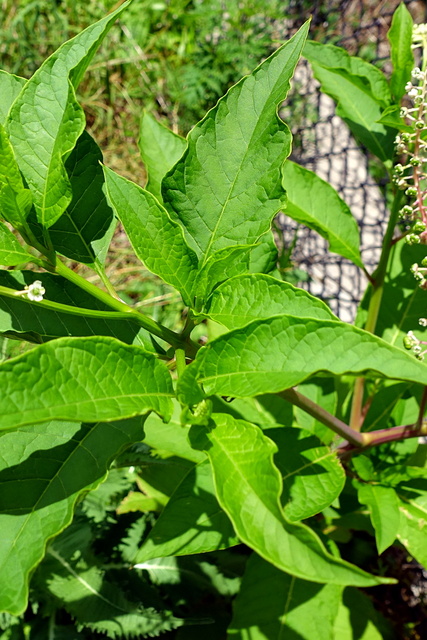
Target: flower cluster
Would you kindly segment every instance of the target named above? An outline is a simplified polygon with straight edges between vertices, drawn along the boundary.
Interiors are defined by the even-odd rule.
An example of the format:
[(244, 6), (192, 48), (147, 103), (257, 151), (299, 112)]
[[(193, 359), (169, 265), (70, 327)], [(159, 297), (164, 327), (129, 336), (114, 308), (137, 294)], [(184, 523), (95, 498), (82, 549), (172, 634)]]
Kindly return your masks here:
[[(393, 181), (398, 189), (402, 189), (407, 197), (407, 203), (400, 209), (399, 216), (404, 229), (405, 241), (410, 244), (427, 244), (427, 103), (427, 74), (426, 69), (427, 35), (427, 24), (414, 25), (412, 43), (413, 48), (423, 47), (423, 70), (417, 67), (412, 70), (411, 81), (405, 85), (407, 105), (401, 108), (400, 115), (405, 121), (402, 132), (395, 138), (396, 152), (401, 156), (401, 161), (395, 165), (393, 173)], [(427, 289), (427, 258), (419, 264), (413, 264), (411, 270), (421, 289)]]
[[(420, 360), (424, 360), (424, 357), (427, 352), (427, 349), (423, 349), (422, 345), (427, 345), (427, 341), (422, 341), (417, 338), (413, 332), (414, 331), (409, 331), (403, 339), (404, 347), (409, 350)], [(419, 318), (419, 322), (420, 326), (427, 327), (427, 318)]]
[(400, 211), (400, 218), (405, 222), (407, 229), (406, 241), (412, 244), (422, 243), (427, 245), (427, 211), (425, 202), (427, 195), (427, 142), (423, 136), (427, 131), (426, 117), (427, 109), (427, 73), (416, 67), (412, 72), (412, 81), (406, 84), (407, 96), (413, 105), (401, 108), (401, 115), (406, 121), (406, 131), (398, 135), (395, 140), (397, 153), (404, 157), (404, 162), (396, 164), (394, 168), (393, 180), (398, 188), (404, 190), (411, 204), (406, 204)]

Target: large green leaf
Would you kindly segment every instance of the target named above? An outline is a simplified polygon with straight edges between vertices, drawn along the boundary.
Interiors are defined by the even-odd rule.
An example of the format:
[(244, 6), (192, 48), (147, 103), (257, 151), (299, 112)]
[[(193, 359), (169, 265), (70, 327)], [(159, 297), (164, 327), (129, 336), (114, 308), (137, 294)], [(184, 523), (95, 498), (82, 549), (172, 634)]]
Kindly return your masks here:
[(190, 432), (195, 447), (205, 448), (213, 469), (215, 489), (219, 503), (229, 517), (239, 538), (265, 559), (283, 571), (300, 578), (314, 582), (361, 586), (372, 586), (380, 583), (383, 579), (370, 575), (358, 568), (328, 553), (315, 533), (305, 525), (289, 523), (284, 516), (279, 501), (282, 490), (281, 476), (273, 461), (273, 455), (278, 449), (257, 426), (242, 420), (237, 420), (227, 414), (214, 414), (209, 429), (194, 426)]
[(250, 558), (247, 564), (240, 591), (233, 604), (233, 618), (228, 631), (227, 639), (254, 640), (331, 640), (334, 621), (338, 611), (342, 589), (336, 585), (319, 585), (290, 576), (263, 560), (254, 553)]
[(148, 176), (148, 181), (145, 188), (152, 193), (160, 202), (162, 201), (161, 188), (161, 183), (163, 178), (166, 174), (176, 163), (183, 154), (187, 145), (186, 140), (158, 122), (150, 113), (145, 111), (141, 119), (140, 132), (138, 143), (141, 155), (145, 165)]
[(364, 428), (370, 431), (374, 429), (383, 428), (390, 426), (415, 423), (419, 414), (419, 405), (422, 388), (417, 385), (408, 383), (396, 383), (389, 381), (381, 385), (375, 394), (365, 420), (364, 424)]
[(203, 313), (216, 322), (221, 323), (229, 329), (239, 328), (257, 319), (267, 318), (285, 313), (297, 316), (310, 317), (322, 319), (332, 319), (336, 318), (325, 303), (305, 291), (270, 276), (269, 275), (244, 275), (232, 278), (217, 287), (209, 299)]
[[(337, 409), (340, 405), (335, 387), (335, 379), (318, 377), (312, 379), (308, 382), (299, 385), (299, 391), (306, 397), (333, 415), (338, 415)], [(296, 423), (303, 429), (310, 432), (315, 435), (321, 440), (323, 444), (329, 445), (336, 436), (332, 431), (321, 422), (297, 406), (293, 406), (293, 410)]]
[(278, 252), (272, 231), (268, 231), (259, 238), (257, 243), (251, 253), (250, 260), (250, 264), (249, 273), (269, 273), (275, 269), (277, 265), (278, 256)]
[(427, 479), (424, 477), (404, 482), (395, 488), (399, 504), (400, 520), (397, 536), (398, 540), (404, 545), (411, 555), (415, 557), (418, 562), (427, 568), (427, 547), (426, 543), (427, 523)]
[(178, 390), (182, 402), (191, 405), (200, 402), (204, 396), (217, 395), (244, 397), (277, 392), (296, 385), (319, 372), (327, 371), (335, 375), (349, 374), (396, 379), (427, 384), (427, 366), (407, 353), (360, 329), (338, 321), (296, 317), (283, 315), (259, 321), (253, 321), (248, 325), (221, 336), (199, 351), (194, 362), (188, 367), (179, 381)]
[(371, 521), (374, 527), (377, 548), (379, 554), (392, 545), (396, 538), (399, 527), (400, 518), (399, 507), (399, 503), (395, 492), (393, 488), (378, 484), (364, 483), (357, 483), (358, 498), (361, 503), (368, 506)]
[(275, 455), (274, 460), (282, 476), (283, 484), (283, 492), (281, 498), (285, 516), (291, 522), (303, 520), (317, 514), (327, 507), (340, 495), (345, 483), (345, 474), (336, 453), (320, 443), (319, 439), (306, 431), (290, 427), (266, 429), (264, 433), (278, 446), (278, 451)]
[(45, 227), (50, 227), (62, 214), (70, 203), (72, 198), (71, 186), (64, 165), (64, 158), (74, 147), (84, 128), (85, 120), (83, 111), (76, 101), (75, 90), (101, 42), (116, 19), (130, 2), (126, 2), (115, 11), (96, 23), (92, 25), (64, 44), (48, 58), (23, 88), (10, 110), (7, 123), (7, 128), (16, 156), (18, 164), (32, 193), (38, 221)]
[(176, 489), (150, 533), (134, 559), (134, 563), (140, 563), (153, 558), (200, 553), (226, 548), (239, 543), (229, 519), (219, 505), (215, 495), (211, 466), (207, 460), (192, 468)]
[(96, 488), (104, 478), (110, 462), (125, 446), (143, 438), (143, 421), (140, 417), (120, 422), (83, 424), (64, 422), (50, 422), (33, 426), (27, 426), (13, 432), (0, 434), (0, 609), (17, 615), (25, 611), (28, 595), (28, 576), (43, 557), (47, 542), (65, 528), (72, 520), (74, 506), (79, 497), (88, 490)]
[(411, 45), (412, 41), (413, 20), (411, 15), (402, 1), (393, 15), (391, 27), (387, 35), (391, 46), (391, 59), (393, 66), (393, 71), (390, 82), (391, 91), (396, 101), (399, 102), (405, 93), (405, 86), (411, 77), (411, 71), (414, 65), (414, 58)]
[(12, 147), (5, 131), (4, 127), (0, 124), (0, 217), (12, 224), (15, 228), (20, 229), (24, 223), (26, 217), (32, 205), (32, 198), (30, 190), (25, 188), (23, 182), (15, 157)]
[(3, 70), (0, 70), (0, 124), (4, 125), (6, 121), (8, 113), (14, 101), (27, 81), (26, 79), (7, 72)]
[(356, 589), (349, 587), (344, 590), (343, 600), (340, 604), (339, 610), (333, 628), (332, 640), (399, 640), (396, 636), (391, 626), (374, 607), (370, 598), (362, 592)]
[(349, 259), (358, 266), (363, 268), (359, 247), (360, 241), (357, 223), (353, 217), (349, 208), (332, 186), (307, 169), (290, 161), (286, 161), (283, 166), (283, 179), (282, 184), (287, 193), (286, 215), (316, 231), (329, 242), (330, 251)]
[(102, 159), (102, 154), (97, 144), (87, 132), (83, 132), (65, 164), (66, 171), (71, 184), (73, 196), (70, 204), (65, 212), (49, 230), (49, 234), (56, 251), (73, 260), (91, 265), (104, 263), (109, 245), (116, 225), (112, 210), (108, 205), (102, 189), (104, 181), (102, 168), (99, 163)]
[(54, 419), (78, 421), (111, 421), (144, 414), (153, 409), (167, 419), (172, 412), (171, 399), (173, 393), (172, 382), (166, 366), (153, 355), (139, 347), (126, 345), (112, 338), (102, 337), (87, 338), (63, 338), (44, 344), (29, 352), (0, 365), (0, 387), (2, 391), (0, 400), (1, 426), (2, 430)]
[(253, 244), (269, 229), (271, 220), (286, 200), (281, 185), (281, 165), (290, 152), (291, 137), (288, 127), (277, 117), (277, 105), (286, 98), (292, 76), (308, 31), (307, 23), (298, 33), (258, 67), (254, 72), (237, 83), (188, 135), (188, 150), (164, 179), (162, 188), (165, 204), (181, 222), (188, 242), (204, 264), (213, 252), (231, 245)]
[(191, 447), (188, 437), (188, 430), (182, 427), (181, 416), (182, 406), (173, 398), (173, 415), (166, 424), (157, 414), (152, 413), (147, 417), (144, 428), (145, 432), (144, 442), (154, 449), (159, 455), (163, 455), (165, 452), (196, 463), (203, 461), (207, 458), (204, 453)]
[(147, 587), (142, 582), (138, 585), (141, 589), (126, 593), (121, 587), (120, 583), (114, 582), (93, 560), (90, 564), (73, 548), (63, 554), (62, 535), (48, 550), (47, 555), (41, 569), (44, 580), (37, 580), (50, 601), (54, 599), (82, 626), (110, 638), (134, 638), (153, 637), (182, 625), (184, 620), (176, 618), (167, 610), (158, 611), (147, 603)]
[(25, 263), (31, 261), (31, 255), (23, 248), (14, 235), (5, 225), (0, 222), (0, 264), (4, 266), (13, 266), (25, 262)]
[(222, 249), (213, 253), (201, 269), (197, 273), (193, 286), (193, 296), (199, 300), (197, 307), (200, 307), (202, 302), (205, 300), (218, 283), (228, 280), (234, 276), (250, 272), (250, 264), (251, 254), (256, 245), (236, 245)]
[(118, 175), (111, 170), (104, 167), (107, 195), (110, 203), (123, 225), (136, 254), (152, 272), (158, 275), (166, 282), (180, 291), (187, 305), (191, 302), (191, 294), (192, 284), (196, 274), (198, 261), (195, 254), (188, 246), (184, 238), (181, 227), (169, 217), (168, 213), (152, 194), (130, 181)]
[(32, 303), (25, 297), (5, 296), (0, 289), (0, 334), (4, 336), (36, 343), (42, 343), (58, 337), (73, 336), (87, 336), (104, 335), (114, 337), (128, 344), (137, 344), (151, 351), (154, 350), (150, 334), (129, 319), (125, 313), (115, 313), (106, 305), (83, 290), (78, 286), (63, 278), (47, 273), (40, 274), (29, 271), (14, 271), (0, 270), (0, 287), (21, 291), (37, 279), (41, 278), (46, 291), (43, 301), (39, 303)]
[(309, 41), (305, 46), (303, 55), (308, 59), (312, 67), (315, 78), (320, 82), (322, 90), (337, 102), (337, 113), (347, 124), (355, 137), (375, 155), (383, 161), (392, 160), (394, 153), (394, 135), (393, 131), (378, 123), (383, 109), (390, 104), (390, 92), (384, 75), (378, 68), (356, 57), (352, 57), (343, 49), (330, 45), (325, 45), (317, 42)]
[[(419, 325), (419, 318), (427, 316), (426, 307), (425, 291), (418, 286), (411, 271), (411, 266), (415, 263), (419, 264), (425, 256), (426, 251), (424, 245), (410, 245), (404, 242), (394, 244), (391, 253), (388, 272), (385, 279), (382, 301), (377, 321), (376, 333), (392, 345), (404, 349), (403, 340), (407, 332), (412, 330), (423, 341), (423, 330)], [(359, 326), (366, 321), (371, 289), (369, 288), (359, 308), (356, 321)]]

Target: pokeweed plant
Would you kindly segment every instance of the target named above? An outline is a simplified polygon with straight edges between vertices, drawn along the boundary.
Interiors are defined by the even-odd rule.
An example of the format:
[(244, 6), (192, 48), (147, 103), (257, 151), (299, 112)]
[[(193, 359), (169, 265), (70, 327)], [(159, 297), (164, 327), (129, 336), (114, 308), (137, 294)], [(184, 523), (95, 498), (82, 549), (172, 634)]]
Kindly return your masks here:
[[(227, 622), (229, 638), (351, 638), (354, 613), (363, 609), (375, 638), (377, 624), (369, 599), (357, 589), (395, 583), (372, 558), (368, 561), (341, 543), (359, 534), (374, 540), (380, 555), (394, 543), (427, 567), (426, 522), (427, 476), (424, 448), (427, 365), (405, 349), (418, 321), (426, 315), (424, 286), (416, 287), (410, 266), (424, 260), (426, 187), (420, 159), (425, 146), (425, 60), (413, 76), (421, 88), (408, 87), (414, 62), (411, 44), (413, 23), (403, 3), (396, 11), (389, 34), (393, 72), (389, 83), (380, 70), (334, 46), (307, 41), (308, 23), (225, 95), (184, 140), (144, 114), (139, 143), (149, 179), (144, 189), (104, 166), (98, 145), (85, 131), (84, 114), (76, 99), (76, 88), (105, 35), (129, 2), (61, 46), (29, 80), (0, 71), (0, 264), (0, 331), (4, 335), (39, 345), (0, 365), (1, 481), (0, 608), (12, 634), (28, 604), (30, 578), (77, 621), (74, 637), (144, 637), (166, 632), (177, 638), (207, 633), (210, 620), (197, 620), (197, 611), (181, 615), (173, 603), (164, 611), (143, 576), (167, 572), (179, 581), (181, 557), (233, 558), (227, 548), (244, 549), (241, 583)], [(361, 256), (356, 221), (334, 189), (310, 171), (290, 161), (291, 133), (277, 115), (301, 54), (308, 59), (322, 90), (337, 101), (337, 111), (361, 143), (382, 162), (391, 179), (392, 204), (378, 267), (368, 274)], [(326, 237), (332, 251), (354, 262), (370, 282), (354, 325), (340, 321), (324, 302), (280, 279), (271, 223), (280, 210)], [(115, 459), (116, 470), (129, 465), (144, 493), (130, 492), (121, 511), (162, 512), (151, 526), (132, 524), (121, 563), (133, 570), (113, 584), (106, 577), (108, 568), (96, 563), (80, 513), (97, 511), (87, 492), (111, 491), (108, 469)], [(105, 274), (105, 263), (117, 218), (121, 222), (137, 256), (151, 272), (182, 294), (183, 318), (181, 329), (167, 327), (122, 301)], [(105, 288), (99, 288), (65, 265), (64, 258), (87, 265), (100, 276)], [(145, 474), (141, 446), (160, 455), (155, 475)], [(69, 637), (55, 619), (48, 605), (49, 637)], [(202, 347), (200, 338), (207, 322), (222, 329)], [(80, 515), (70, 527), (76, 507)], [(406, 91), (416, 106), (407, 105)]]

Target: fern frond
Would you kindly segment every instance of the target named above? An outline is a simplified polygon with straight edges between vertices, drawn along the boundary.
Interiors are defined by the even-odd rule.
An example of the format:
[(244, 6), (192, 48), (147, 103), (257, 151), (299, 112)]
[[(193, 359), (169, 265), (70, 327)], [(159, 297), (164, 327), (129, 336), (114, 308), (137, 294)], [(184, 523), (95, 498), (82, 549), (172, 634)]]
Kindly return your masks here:
[(110, 638), (153, 637), (182, 625), (183, 621), (174, 617), (169, 611), (156, 611), (153, 607), (146, 608), (140, 603), (132, 602), (128, 599), (118, 586), (106, 580), (104, 572), (95, 566), (81, 568), (82, 561), (76, 567), (52, 547), (47, 553), (55, 560), (56, 570), (48, 580), (48, 587), (51, 594), (57, 598), (68, 612), (76, 621), (79, 628), (86, 627), (98, 632), (104, 633)]

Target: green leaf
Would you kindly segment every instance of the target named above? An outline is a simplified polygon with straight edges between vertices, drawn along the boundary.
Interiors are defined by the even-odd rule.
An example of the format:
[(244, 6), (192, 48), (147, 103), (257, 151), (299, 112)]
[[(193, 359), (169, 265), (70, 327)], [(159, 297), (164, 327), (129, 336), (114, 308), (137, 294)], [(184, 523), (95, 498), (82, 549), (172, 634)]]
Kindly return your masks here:
[[(392, 345), (404, 350), (403, 340), (407, 332), (411, 330), (422, 340), (425, 329), (419, 326), (419, 318), (426, 316), (425, 292), (417, 285), (410, 267), (415, 263), (419, 264), (425, 256), (425, 247), (421, 245), (410, 245), (404, 242), (399, 242), (392, 247), (388, 272), (385, 279), (382, 301), (377, 322), (376, 333)], [(369, 288), (362, 302), (358, 312), (357, 323), (363, 322), (367, 312), (371, 290)]]
[(144, 442), (154, 449), (160, 455), (166, 452), (193, 462), (197, 463), (206, 459), (205, 454), (191, 447), (188, 438), (188, 429), (182, 427), (181, 416), (182, 406), (173, 398), (173, 413), (171, 418), (166, 424), (157, 414), (152, 413), (147, 417), (144, 428), (145, 434)]
[(144, 414), (153, 409), (167, 419), (171, 413), (172, 382), (166, 366), (153, 355), (136, 346), (128, 346), (112, 338), (102, 337), (87, 338), (61, 338), (43, 345), (14, 359), (7, 361), (0, 365), (0, 386), (2, 393), (0, 400), (0, 411), (2, 415), (1, 430), (54, 419), (80, 421), (111, 421)]
[(164, 179), (162, 188), (165, 205), (181, 222), (187, 241), (197, 254), (203, 265), (212, 253), (228, 246), (256, 243), (259, 237), (268, 230), (272, 219), (284, 203), (284, 194), (281, 184), (281, 165), (290, 152), (291, 136), (288, 127), (277, 117), (277, 105), (286, 98), (290, 82), (308, 31), (308, 22), (297, 34), (260, 65), (254, 72), (237, 83), (188, 135), (188, 150)]
[(372, 65), (356, 57), (352, 57), (343, 49), (330, 45), (325, 45), (317, 42), (309, 41), (305, 46), (303, 54), (311, 64), (315, 78), (319, 81), (323, 92), (331, 96), (337, 103), (337, 113), (347, 124), (355, 137), (375, 155), (383, 161), (392, 160), (394, 155), (394, 134), (383, 125), (378, 123), (383, 109), (390, 104), (390, 93), (387, 82), (382, 72)]
[(148, 456), (142, 466), (138, 471), (138, 478), (137, 483), (141, 491), (151, 497), (155, 498), (165, 506), (177, 487), (187, 475), (190, 470), (194, 467), (194, 463), (184, 458), (155, 451), (153, 455)]
[(419, 405), (422, 388), (414, 384), (386, 382), (382, 385), (375, 394), (364, 423), (364, 428), (369, 431), (379, 428), (384, 428), (387, 426), (396, 426), (402, 424), (412, 424), (416, 422), (419, 414)]
[[(310, 381), (299, 386), (299, 391), (305, 396), (327, 411), (331, 414), (336, 415), (339, 404), (338, 395), (335, 389), (335, 380), (320, 377), (311, 379)], [(323, 444), (330, 445), (336, 435), (321, 422), (298, 407), (293, 405), (293, 410), (295, 418), (295, 422), (303, 429), (310, 432), (321, 440)]]
[(108, 249), (116, 224), (112, 210), (108, 205), (102, 189), (104, 181), (102, 168), (99, 164), (102, 160), (102, 154), (97, 144), (87, 132), (83, 132), (77, 142), (76, 146), (66, 161), (65, 166), (72, 189), (72, 200), (66, 211), (48, 231), (55, 250), (73, 260), (93, 266), (97, 264), (104, 263)]
[(368, 506), (369, 510), (370, 518), (375, 530), (376, 543), (379, 554), (392, 545), (396, 538), (400, 522), (399, 503), (395, 492), (393, 488), (384, 486), (377, 484), (357, 483), (358, 498), (361, 503)]
[(0, 557), (0, 610), (6, 610), (17, 615), (25, 611), (28, 595), (28, 576), (43, 557), (47, 542), (65, 528), (72, 520), (74, 506), (81, 495), (90, 489), (96, 488), (103, 479), (111, 461), (125, 446), (143, 438), (143, 418), (135, 418), (121, 422), (82, 424), (63, 422), (49, 422), (34, 426), (27, 426), (17, 431), (0, 434), (0, 528), (1, 534)]
[(146, 190), (150, 192), (162, 203), (161, 185), (162, 180), (169, 170), (173, 167), (183, 154), (187, 145), (186, 140), (158, 122), (150, 113), (144, 112), (141, 119), (140, 132), (138, 143), (141, 155), (148, 174), (148, 181), (146, 185)]
[(45, 227), (50, 227), (62, 214), (70, 203), (72, 198), (71, 186), (64, 165), (64, 158), (74, 147), (84, 128), (85, 120), (83, 111), (76, 101), (75, 91), (87, 67), (108, 31), (129, 2), (126, 2), (115, 11), (96, 23), (92, 25), (64, 44), (48, 58), (25, 85), (10, 110), (7, 124), (7, 128), (19, 167), (32, 193), (38, 221)]
[[(95, 565), (93, 557), (86, 559), (84, 554), (76, 550), (76, 543), (80, 542), (72, 527), (56, 540), (48, 550), (46, 558), (41, 567), (41, 576), (36, 576), (42, 590), (47, 592), (49, 600), (55, 599), (71, 614), (78, 624), (100, 633), (107, 634), (108, 638), (152, 637), (182, 625), (184, 621), (174, 617), (168, 610), (159, 611), (146, 604), (147, 596), (147, 588), (142, 582), (138, 583), (140, 593), (126, 594), (119, 582), (115, 582), (101, 569)], [(71, 539), (67, 541), (67, 534)]]
[(0, 216), (10, 223), (18, 229), (22, 227), (32, 204), (31, 192), (25, 188), (22, 179), (11, 144), (2, 125), (0, 123)]
[(0, 264), (4, 266), (13, 266), (25, 262), (31, 261), (31, 255), (27, 253), (17, 240), (13, 233), (3, 224), (0, 221)]
[(316, 437), (306, 431), (290, 427), (266, 429), (264, 433), (278, 446), (278, 451), (274, 457), (274, 461), (282, 476), (283, 484), (283, 492), (281, 498), (284, 514), (287, 520), (291, 522), (301, 521), (317, 514), (327, 507), (340, 495), (345, 483), (345, 474), (336, 453), (320, 443)]
[[(325, 371), (338, 375), (349, 374), (375, 378), (383, 377), (427, 384), (427, 367), (423, 362), (365, 331), (339, 321), (283, 316), (252, 322), (248, 325), (221, 336), (199, 351), (194, 362), (188, 366), (178, 383), (178, 392), (182, 403), (190, 405), (197, 404), (206, 396), (217, 394), (222, 396), (243, 397), (278, 392), (296, 385), (313, 375)], [(204, 394), (199, 386), (203, 385)]]
[(253, 553), (247, 564), (240, 591), (233, 604), (233, 618), (228, 631), (227, 639), (254, 640), (315, 640), (331, 640), (334, 621), (338, 611), (342, 589), (336, 585), (319, 585), (293, 577), (282, 572)]
[(281, 315), (285, 312), (297, 316), (310, 317), (322, 319), (332, 319), (336, 318), (327, 305), (307, 292), (292, 285), (267, 275), (242, 275), (231, 279), (220, 285), (214, 290), (205, 307), (204, 314), (216, 322), (221, 323), (229, 329), (242, 327), (257, 319), (269, 318), (275, 315)]
[(193, 287), (193, 293), (194, 297), (201, 301), (205, 300), (217, 284), (229, 279), (234, 276), (249, 272), (250, 268), (250, 264), (251, 254), (256, 245), (246, 245), (240, 246), (238, 245), (218, 250), (212, 254), (204, 265), (199, 271), (196, 276)]
[(288, 523), (278, 502), (282, 491), (281, 475), (273, 462), (273, 455), (278, 448), (254, 425), (226, 414), (213, 414), (213, 420), (208, 431), (203, 427), (192, 427), (190, 434), (194, 446), (205, 449), (213, 469), (215, 489), (219, 503), (229, 517), (240, 540), (278, 568), (299, 578), (315, 582), (367, 586), (381, 583), (383, 579), (372, 576), (344, 561), (329, 554), (313, 531), (305, 525)]
[(191, 469), (176, 489), (150, 533), (134, 559), (135, 564), (154, 558), (202, 553), (229, 547), (239, 543), (229, 519), (219, 505), (215, 495), (211, 466), (207, 459)]
[(23, 78), (7, 72), (3, 70), (0, 70), (0, 124), (4, 125), (6, 121), (9, 111), (15, 99), (16, 99), (24, 85), (26, 84), (27, 80)]
[(396, 640), (396, 637), (391, 626), (375, 609), (370, 598), (359, 590), (350, 587), (345, 589), (344, 594), (343, 601), (340, 605), (338, 613), (333, 628), (333, 633), (332, 637), (337, 640)]
[(412, 40), (413, 21), (411, 15), (402, 1), (393, 15), (391, 26), (387, 36), (391, 46), (391, 59), (393, 66), (393, 71), (390, 82), (391, 91), (396, 101), (399, 102), (405, 93), (405, 86), (411, 77), (411, 71), (414, 66), (414, 58), (411, 46)]
[(39, 344), (58, 337), (104, 335), (114, 337), (128, 344), (137, 344), (151, 351), (154, 350), (150, 334), (133, 322), (123, 313), (112, 313), (111, 308), (81, 289), (80, 287), (65, 279), (48, 273), (39, 274), (29, 271), (12, 271), (0, 270), (0, 287), (20, 291), (40, 277), (46, 292), (43, 302), (33, 304), (25, 298), (3, 295), (0, 289), (0, 334), (14, 339), (25, 340)]
[(421, 564), (427, 568), (427, 548), (426, 544), (427, 520), (427, 481), (424, 477), (400, 484), (396, 489), (399, 504), (400, 518), (399, 528), (397, 534), (397, 538), (406, 548), (411, 555)]
[(147, 268), (180, 291), (187, 305), (191, 302), (191, 293), (193, 281), (197, 272), (197, 258), (195, 254), (188, 246), (184, 238), (181, 227), (169, 217), (167, 212), (154, 196), (137, 185), (104, 167), (107, 195), (110, 203), (123, 225), (135, 252), (139, 259), (143, 261)]
[(251, 252), (250, 261), (250, 267), (249, 269), (250, 273), (268, 273), (272, 271), (276, 268), (278, 257), (278, 251), (274, 239), (273, 233), (270, 230), (259, 238), (257, 243)]
[(312, 172), (297, 164), (287, 160), (282, 167), (283, 179), (282, 184), (287, 193), (286, 214), (298, 222), (303, 224), (317, 232), (328, 241), (330, 251), (349, 259), (363, 269), (363, 264), (360, 254), (360, 241), (357, 223), (347, 205), (340, 197), (333, 187)]
[(400, 106), (396, 105), (391, 105), (383, 111), (380, 119), (377, 121), (380, 123), (398, 130), (401, 132), (412, 132), (413, 128), (405, 123), (403, 119), (400, 114)]

